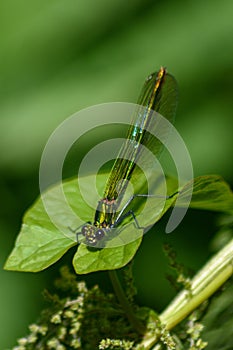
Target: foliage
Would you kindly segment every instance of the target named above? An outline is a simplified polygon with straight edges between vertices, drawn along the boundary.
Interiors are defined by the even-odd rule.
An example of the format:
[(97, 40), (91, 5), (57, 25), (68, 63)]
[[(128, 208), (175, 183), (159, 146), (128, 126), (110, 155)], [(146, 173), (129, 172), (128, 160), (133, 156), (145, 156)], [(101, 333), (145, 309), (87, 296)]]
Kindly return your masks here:
[[(68, 249), (77, 244), (74, 232), (70, 229), (74, 224), (69, 221), (69, 215), (66, 219), (66, 207), (59, 199), (60, 190), (56, 186), (47, 191), (47, 200), (50, 199), (53, 209), (53, 213), (62, 218), (62, 225), (60, 230), (52, 223), (43, 204), (43, 194), (28, 211), (24, 217), (21, 231), (17, 239), (14, 249), (6, 262), (5, 269), (11, 270), (36, 272), (44, 269), (58, 260)], [(116, 269), (124, 266), (132, 259), (141, 243), (142, 239), (142, 234), (141, 230), (136, 229), (133, 222), (124, 226), (118, 235), (109, 241), (111, 245), (115, 241), (121, 244), (110, 246), (106, 242), (106, 249), (91, 248), (82, 243), (78, 247), (78, 249), (73, 259), (73, 263), (76, 273), (83, 274), (95, 271)], [(220, 176), (203, 176), (195, 179), (193, 183), (189, 183), (179, 190), (181, 202), (180, 206), (186, 206), (186, 199), (190, 194), (190, 190), (193, 185), (193, 194), (192, 201), (190, 206), (196, 208), (232, 212), (233, 204), (233, 196), (229, 187)], [(83, 216), (86, 222), (95, 215), (83, 200), (79, 192), (76, 179), (67, 181), (63, 185), (63, 190), (70, 207), (78, 214)], [(163, 211), (156, 221), (172, 206), (176, 199), (177, 195), (175, 195), (167, 200)], [(173, 189), (175, 180), (170, 178), (168, 182), (168, 194)], [(124, 243), (127, 237), (133, 237), (132, 241), (126, 244)], [(153, 208), (148, 216), (152, 220), (154, 215)], [(102, 177), (102, 182), (104, 183), (105, 177)], [(85, 181), (89, 182), (89, 176)], [(76, 224), (77, 228), (81, 224)]]
[[(53, 349), (81, 349), (85, 350), (97, 348), (104, 349), (148, 350), (152, 349), (163, 350), (201, 350), (207, 348), (211, 350), (230, 350), (232, 346), (232, 285), (230, 281), (225, 284), (224, 288), (213, 297), (206, 301), (232, 274), (232, 244), (230, 241), (227, 255), (225, 252), (227, 245), (193, 278), (186, 274), (184, 266), (177, 261), (176, 255), (171, 247), (165, 246), (165, 252), (169, 259), (169, 264), (176, 274), (176, 281), (185, 289), (176, 297), (162, 314), (158, 315), (151, 309), (137, 305), (135, 301), (136, 290), (134, 285), (132, 271), (132, 264), (128, 264), (122, 271), (125, 286), (124, 292), (114, 274), (110, 274), (116, 294), (107, 293), (100, 290), (98, 286), (88, 288), (84, 282), (77, 282), (75, 274), (71, 273), (67, 267), (61, 268), (61, 278), (55, 282), (59, 293), (54, 296), (45, 291), (45, 296), (50, 304), (48, 308), (42, 312), (41, 316), (37, 323), (29, 326), (30, 334), (18, 340), (18, 345), (12, 350)], [(232, 219), (229, 215), (223, 221), (226, 230), (226, 224), (231, 233)], [(230, 273), (220, 281), (217, 280), (226, 269), (230, 267)], [(212, 283), (216, 281), (216, 286), (210, 292), (209, 287)], [(201, 281), (206, 279), (206, 272), (210, 275), (204, 285)], [(201, 297), (198, 303), (194, 301), (204, 292), (204, 297)], [(178, 314), (176, 321), (172, 320)], [(194, 302), (191, 308), (188, 306)], [(186, 320), (187, 314), (191, 314)], [(220, 333), (225, 335), (219, 337)], [(179, 316), (180, 311), (183, 315)]]

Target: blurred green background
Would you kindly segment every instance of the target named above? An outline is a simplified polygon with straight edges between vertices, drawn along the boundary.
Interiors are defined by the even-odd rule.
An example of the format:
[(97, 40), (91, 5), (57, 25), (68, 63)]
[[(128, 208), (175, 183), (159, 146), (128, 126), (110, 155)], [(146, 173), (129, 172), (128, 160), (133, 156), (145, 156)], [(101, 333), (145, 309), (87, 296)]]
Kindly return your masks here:
[[(164, 1), (141, 0), (127, 1), (53, 0), (48, 1), (42, 0), (0, 0), (0, 179), (1, 201), (0, 224), (0, 251), (1, 267), (10, 252), (20, 227), (22, 215), (39, 193), (38, 182), (38, 170), (41, 153), (50, 134), (65, 119), (76, 111), (94, 104), (116, 101), (136, 102), (138, 94), (146, 76), (163, 65), (176, 77), (179, 85), (179, 104), (176, 121), (176, 127), (183, 137), (192, 157), (195, 175), (216, 173), (221, 175), (232, 184), (232, 116), (233, 104), (232, 93), (233, 71), (233, 4), (231, 0)], [(199, 268), (209, 256), (209, 242), (215, 231), (215, 213), (189, 211), (182, 224), (175, 232), (165, 237), (163, 232), (166, 217), (146, 238), (135, 260), (136, 282), (139, 290), (138, 301), (161, 310), (174, 294), (164, 275), (167, 270), (161, 247), (165, 239), (176, 247), (180, 261), (195, 269)], [(8, 349), (14, 345), (17, 337), (23, 336), (27, 331), (27, 325), (35, 321), (43, 304), (42, 289), (51, 287), (51, 279), (58, 274), (58, 265), (38, 274), (17, 273), (0, 270), (0, 349)], [(105, 288), (110, 288), (104, 273), (87, 276), (88, 283), (98, 282)], [(72, 260), (69, 254), (66, 260)]]

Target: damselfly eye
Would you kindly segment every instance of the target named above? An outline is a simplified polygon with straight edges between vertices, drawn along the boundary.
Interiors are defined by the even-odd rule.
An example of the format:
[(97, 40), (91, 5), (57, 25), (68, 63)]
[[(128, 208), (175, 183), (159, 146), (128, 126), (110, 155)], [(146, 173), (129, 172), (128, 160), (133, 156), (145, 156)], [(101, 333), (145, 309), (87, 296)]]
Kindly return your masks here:
[(90, 225), (86, 225), (88, 224), (84, 225), (81, 229), (81, 234), (85, 236), (85, 237), (91, 233), (92, 231), (93, 233), (93, 227)]
[(100, 229), (97, 229), (95, 233), (95, 236), (97, 240), (101, 240), (105, 235), (104, 230)]

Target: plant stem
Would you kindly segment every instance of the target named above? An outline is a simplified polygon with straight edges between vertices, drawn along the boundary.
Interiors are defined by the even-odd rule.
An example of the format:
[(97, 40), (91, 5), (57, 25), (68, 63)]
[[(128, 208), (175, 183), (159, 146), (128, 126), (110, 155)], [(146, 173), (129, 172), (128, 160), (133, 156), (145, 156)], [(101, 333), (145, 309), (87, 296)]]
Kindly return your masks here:
[(134, 314), (132, 307), (127, 298), (123, 290), (120, 282), (118, 278), (117, 274), (115, 270), (109, 270), (109, 275), (115, 292), (120, 303), (126, 314), (129, 321), (132, 325), (135, 330), (140, 334), (144, 334), (145, 332), (146, 327), (143, 326), (143, 325)]
[[(233, 239), (214, 256), (211, 259), (194, 277), (191, 281), (191, 285), (190, 290), (182, 290), (177, 296), (159, 316), (162, 324), (169, 330), (176, 326), (179, 323), (189, 314), (218, 290), (220, 286), (232, 276), (233, 272)], [(158, 341), (158, 336), (154, 335), (144, 340), (142, 344), (146, 350), (151, 349), (154, 344)]]

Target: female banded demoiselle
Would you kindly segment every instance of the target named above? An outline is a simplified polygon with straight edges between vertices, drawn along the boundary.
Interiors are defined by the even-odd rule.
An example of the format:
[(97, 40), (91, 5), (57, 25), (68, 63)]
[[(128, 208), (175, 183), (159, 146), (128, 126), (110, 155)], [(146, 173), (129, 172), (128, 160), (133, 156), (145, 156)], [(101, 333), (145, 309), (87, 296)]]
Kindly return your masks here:
[[(159, 71), (150, 75), (146, 80), (141, 93), (137, 102), (138, 105), (143, 106), (142, 110), (138, 109), (135, 113), (133, 117), (132, 123), (128, 130), (126, 138), (114, 163), (105, 187), (103, 197), (98, 203), (93, 222), (84, 224), (78, 233), (85, 237), (86, 244), (92, 246), (98, 245), (98, 242), (108, 235), (112, 229), (117, 227), (125, 218), (131, 215), (138, 227), (138, 223), (133, 210), (127, 210), (129, 205), (136, 196), (149, 196), (145, 194), (136, 194), (131, 197), (121, 209), (119, 209), (121, 202), (126, 190), (128, 183), (135, 171), (137, 162), (140, 158), (145, 156), (142, 146), (149, 147), (153, 154), (158, 156), (164, 145), (149, 132), (158, 127), (152, 117), (152, 112), (157, 112), (170, 122), (174, 119), (177, 103), (177, 83), (173, 76), (166, 72), (165, 68), (161, 67)], [(167, 134), (168, 130), (163, 131)]]

